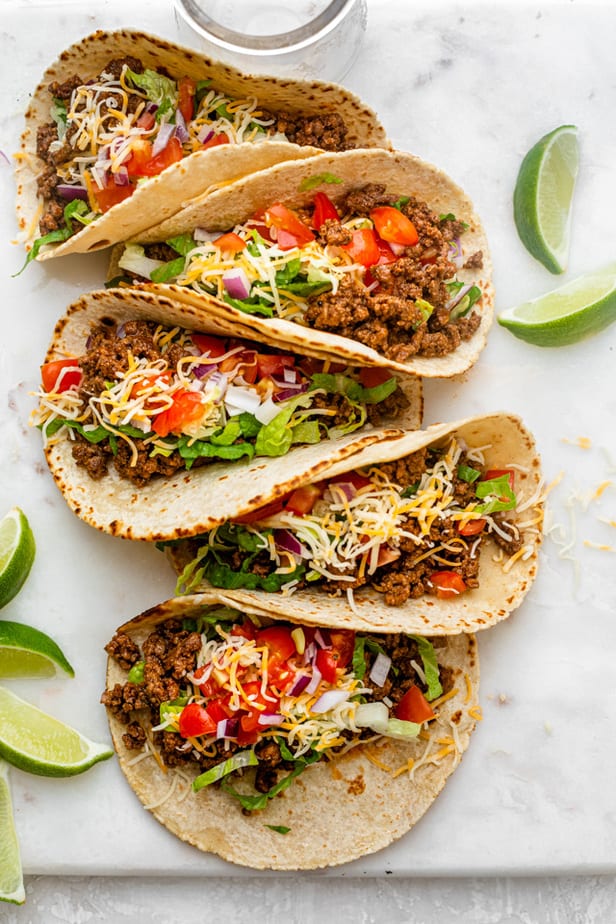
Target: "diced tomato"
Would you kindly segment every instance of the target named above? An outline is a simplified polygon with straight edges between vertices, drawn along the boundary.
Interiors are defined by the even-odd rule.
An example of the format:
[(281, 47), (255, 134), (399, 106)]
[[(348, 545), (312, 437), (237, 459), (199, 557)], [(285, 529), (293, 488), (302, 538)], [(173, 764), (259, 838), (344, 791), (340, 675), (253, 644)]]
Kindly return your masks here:
[(500, 470), (487, 470), (481, 479), (481, 481), (489, 481), (507, 475), (509, 476), (509, 483), (512, 490), (514, 489), (515, 473), (513, 469), (504, 469)]
[(247, 247), (247, 242), (234, 232), (228, 232), (215, 239), (212, 243), (222, 251), (234, 255)]
[[(77, 359), (67, 359), (48, 362), (41, 366), (41, 374), (43, 387), (46, 392), (63, 392), (68, 390), (74, 386), (78, 386), (82, 380), (82, 373)], [(71, 369), (67, 371), (61, 376), (62, 371)]]
[(231, 143), (227, 135), (223, 133), (212, 136), (207, 142), (203, 142), (202, 149), (208, 149), (223, 145)]
[(287, 661), (296, 651), (295, 643), (291, 635), (291, 629), (284, 626), (277, 625), (268, 627), (259, 631), (256, 636), (256, 642), (258, 647), (267, 646), (269, 653), (269, 660), (278, 662)]
[(210, 676), (210, 678), (199, 685), (200, 692), (204, 697), (209, 698), (216, 695), (220, 689), (218, 684), (214, 678)]
[(257, 354), (257, 361), (258, 377), (261, 378), (269, 376), (278, 376), (283, 375), (284, 368), (292, 368), (295, 363), (295, 357), (291, 355), (279, 354)]
[(202, 735), (208, 735), (216, 732), (216, 723), (203, 705), (196, 703), (191, 703), (186, 705), (180, 714), (179, 721), (179, 732), (184, 737), (196, 737)]
[(159, 436), (164, 437), (171, 433), (181, 433), (184, 427), (198, 422), (203, 415), (204, 407), (198, 393), (182, 390), (174, 394), (172, 406), (154, 417), (152, 424), (152, 428)]
[(249, 524), (263, 520), (278, 513), (283, 509), (284, 503), (284, 497), (278, 499), (247, 513), (234, 518), (234, 522), (242, 524)]
[(290, 512), (300, 516), (310, 514), (316, 502), (323, 493), (322, 487), (318, 485), (308, 485), (302, 486), (294, 490), (289, 497), (285, 505), (285, 509)]
[(486, 524), (486, 520), (484, 518), (470, 519), (466, 524), (458, 526), (458, 532), (463, 536), (475, 536), (482, 532)]
[(209, 354), (210, 358), (215, 358), (225, 354), (228, 350), (224, 339), (213, 335), (195, 332), (191, 332), (191, 338), (196, 347), (200, 350), (202, 354)]
[(266, 225), (277, 229), (277, 242), (279, 247), (284, 250), (300, 247), (315, 239), (313, 232), (299, 217), (296, 213), (281, 203), (275, 203), (264, 211), (264, 218)]
[(364, 367), (360, 370), (359, 377), (360, 383), (367, 388), (373, 388), (378, 386), (391, 379), (394, 376), (391, 370), (375, 366), (373, 367)]
[(432, 573), (429, 579), (436, 591), (437, 597), (441, 599), (449, 599), (457, 596), (463, 593), (467, 590), (467, 586), (461, 576), (453, 571), (441, 571)]
[(192, 120), (194, 113), (194, 100), (196, 89), (196, 81), (188, 77), (181, 77), (178, 82), (178, 107), (186, 123)]
[(329, 635), (331, 644), (338, 657), (337, 662), (337, 667), (346, 667), (352, 660), (355, 644), (355, 632), (351, 630), (337, 629), (329, 629)]
[(415, 245), (418, 241), (417, 231), (410, 219), (397, 209), (391, 206), (380, 206), (371, 210), (370, 216), (380, 237), (385, 241), (405, 245)]
[(232, 628), (231, 635), (240, 636), (248, 640), (254, 640), (256, 637), (256, 628), (254, 623), (249, 619), (247, 619), (240, 625), (235, 624)]
[(206, 710), (211, 719), (217, 724), (221, 721), (223, 721), (229, 717), (231, 709), (226, 708), (222, 700), (213, 700), (206, 705)]
[(147, 139), (138, 139), (133, 143), (131, 157), (125, 162), (130, 177), (156, 176), (174, 163), (180, 161), (183, 156), (182, 145), (176, 137), (172, 136), (162, 151), (153, 156), (152, 151), (152, 146)]
[(257, 378), (258, 371), (256, 351), (250, 350), (243, 350), (243, 351), (232, 355), (225, 359), (218, 365), (221, 372), (226, 373), (234, 372), (235, 375), (241, 375), (247, 383), (254, 384)]
[(316, 192), (314, 199), (314, 210), (312, 218), (312, 224), (315, 229), (320, 230), (321, 226), (329, 219), (338, 220), (340, 216), (336, 207), (329, 197), (323, 192)]
[(413, 685), (407, 691), (395, 707), (394, 712), (395, 717), (404, 721), (408, 721), (420, 724), (435, 717), (435, 713), (421, 690), (417, 685)]
[(95, 182), (90, 184), (91, 191), (101, 212), (105, 213), (117, 204), (129, 198), (133, 193), (136, 187), (129, 185), (119, 186), (112, 179), (103, 189), (99, 188)]
[(347, 244), (342, 245), (342, 248), (349, 253), (354, 263), (359, 263), (365, 267), (369, 267), (378, 263), (380, 258), (380, 253), (375, 230), (368, 228), (357, 229), (352, 232), (352, 240)]
[(150, 131), (154, 127), (155, 123), (155, 113), (150, 111), (144, 110), (138, 118), (136, 123), (137, 127), (144, 129), (146, 131)]

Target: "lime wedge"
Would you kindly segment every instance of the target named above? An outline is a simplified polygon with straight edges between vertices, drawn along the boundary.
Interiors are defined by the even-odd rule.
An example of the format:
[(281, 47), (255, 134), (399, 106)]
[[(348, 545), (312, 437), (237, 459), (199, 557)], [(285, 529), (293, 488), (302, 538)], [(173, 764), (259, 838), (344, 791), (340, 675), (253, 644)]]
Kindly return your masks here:
[(0, 756), (13, 765), (24, 771), (48, 777), (63, 777), (82, 773), (97, 762), (112, 757), (113, 751), (109, 748), (91, 741), (69, 726), (22, 700), (6, 688), (0, 687)]
[(505, 311), (498, 316), (498, 323), (519, 338), (539, 346), (561, 346), (574, 343), (603, 329), (616, 320), (616, 262), (602, 270), (579, 277), (551, 292)]
[(0, 619), (0, 677), (51, 677), (56, 675), (58, 668), (73, 677), (74, 670), (57, 644), (43, 632), (27, 625)]
[(16, 507), (7, 513), (0, 522), (0, 608), (5, 606), (19, 592), (29, 573), (34, 560), (35, 552), (35, 540), (26, 516), (20, 508)]
[(9, 902), (15, 904), (23, 904), (26, 898), (24, 888), (19, 846), (14, 825), (11, 796), (8, 775), (8, 765), (0, 759), (0, 901)]
[(572, 125), (563, 125), (541, 138), (526, 155), (520, 167), (513, 198), (515, 222), (520, 239), (529, 252), (552, 273), (563, 273), (566, 267), (569, 250), (571, 215), (571, 206), (579, 162), (577, 127)]

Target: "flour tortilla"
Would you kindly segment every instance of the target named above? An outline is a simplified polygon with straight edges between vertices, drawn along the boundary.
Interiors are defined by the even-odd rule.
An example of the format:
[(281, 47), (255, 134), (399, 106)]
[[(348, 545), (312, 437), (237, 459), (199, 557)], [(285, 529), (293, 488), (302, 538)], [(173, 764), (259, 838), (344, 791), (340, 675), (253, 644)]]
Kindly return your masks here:
[[(376, 441), (398, 434), (401, 428), (415, 428), (421, 425), (422, 403), (421, 380), (399, 375), (399, 381), (410, 403), (403, 415), (390, 421), (382, 429), (367, 427), (336, 440), (295, 448), (285, 456), (274, 458), (258, 456), (247, 462), (219, 462), (155, 479), (140, 489), (113, 471), (96, 482), (72, 458), (72, 441), (63, 437), (46, 447), (46, 458), (56, 483), (74, 513), (97, 529), (125, 538), (154, 541), (175, 539), (203, 532), (233, 517), (262, 505), (269, 498), (283, 494), (305, 481), (317, 476), (322, 469)], [(243, 332), (225, 319), (210, 318), (188, 305), (180, 305), (153, 293), (119, 289), (94, 291), (84, 295), (69, 307), (57, 324), (45, 362), (81, 355), (92, 325), (106, 316), (120, 322), (132, 318), (153, 319), (170, 326), (175, 325), (221, 335), (242, 336)], [(269, 344), (269, 339), (261, 333), (256, 339)]]
[[(339, 113), (347, 126), (349, 143), (358, 147), (389, 146), (385, 133), (374, 112), (352, 93), (341, 86), (320, 81), (304, 81), (246, 74), (194, 51), (138, 31), (122, 30), (107, 32), (99, 30), (71, 46), (47, 69), (33, 95), (25, 117), (26, 126), (22, 137), (21, 154), (16, 172), (17, 188), (17, 213), (20, 231), (28, 248), (38, 236), (39, 202), (35, 180), (45, 166), (36, 153), (37, 129), (50, 121), (49, 109), (52, 101), (47, 86), (54, 80), (62, 82), (77, 72), (85, 81), (96, 76), (109, 59), (131, 55), (138, 58), (150, 69), (166, 68), (172, 78), (188, 76), (198, 80), (210, 79), (215, 88), (235, 98), (256, 97), (268, 111), (300, 114)], [(169, 217), (209, 189), (283, 160), (300, 159), (315, 153), (319, 149), (274, 140), (213, 148), (190, 155), (139, 187), (129, 199), (117, 205), (63, 243), (43, 248), (36, 259), (43, 260), (71, 253), (91, 252), (132, 237)]]
[[(177, 837), (204, 851), (214, 853), (231, 862), (256, 869), (297, 870), (339, 865), (380, 850), (409, 831), (435, 800), (469, 744), (478, 705), (479, 663), (475, 637), (462, 634), (445, 639), (433, 639), (441, 666), (451, 669), (455, 695), (439, 707), (439, 718), (428, 726), (434, 753), (443, 748), (436, 740), (451, 735), (451, 722), (455, 723), (459, 749), (446, 754), (435, 763), (424, 763), (411, 774), (407, 772), (394, 777), (392, 772), (404, 766), (410, 758), (419, 762), (430, 744), (423, 738), (407, 742), (384, 739), (355, 748), (331, 762), (326, 760), (309, 767), (282, 795), (272, 800), (265, 810), (244, 816), (237, 802), (222, 790), (210, 786), (195, 794), (189, 787), (189, 780), (197, 774), (197, 769), (163, 772), (153, 756), (134, 762), (140, 752), (128, 751), (121, 740), (126, 729), (108, 712), (112, 737), (122, 771), (144, 806)], [(156, 606), (119, 628), (139, 643), (161, 622), (173, 617), (191, 617), (208, 604), (234, 604), (218, 593), (179, 597)], [(111, 657), (107, 669), (107, 689), (126, 681), (126, 674)], [(266, 826), (270, 825), (290, 828), (284, 835)], [(376, 766), (367, 755), (377, 759), (387, 770)], [(296, 620), (294, 612), (284, 616)]]
[[(351, 609), (345, 597), (333, 597), (322, 591), (301, 588), (290, 596), (256, 590), (239, 589), (223, 591), (241, 607), (251, 606), (267, 610), (271, 615), (290, 616), (306, 624), (325, 626), (343, 624), (380, 631), (399, 631), (433, 636), (478, 631), (489, 627), (508, 617), (524, 598), (536, 576), (543, 515), (543, 501), (539, 499), (524, 513), (508, 512), (507, 516), (512, 522), (535, 521), (534, 532), (527, 535), (532, 551), (527, 559), (516, 561), (510, 571), (505, 572), (503, 567), (508, 555), (494, 560), (499, 550), (491, 538), (484, 543), (480, 559), (479, 588), (467, 591), (455, 599), (440, 599), (433, 595), (425, 595), (399, 606), (385, 605), (383, 595), (370, 588), (360, 588), (354, 593), (355, 609)], [(503, 469), (513, 464), (515, 468), (515, 489), (518, 497), (530, 498), (538, 494), (541, 483), (540, 461), (533, 438), (518, 417), (504, 413), (465, 419), (451, 424), (441, 424), (369, 447), (321, 473), (321, 478), (333, 477), (350, 470), (373, 466), (405, 456), (425, 446), (446, 444), (453, 435), (466, 441), (470, 447), (485, 447), (486, 469)], [(180, 543), (166, 552), (176, 572), (180, 575), (194, 554), (189, 544)], [(211, 589), (205, 581), (198, 589)]]
[[(474, 364), (485, 344), (493, 318), (494, 293), (492, 283), (492, 268), (486, 234), (469, 198), (443, 171), (411, 154), (374, 149), (319, 154), (291, 163), (282, 163), (250, 175), (204, 197), (139, 237), (139, 243), (159, 241), (199, 227), (212, 231), (227, 231), (278, 200), (295, 209), (312, 203), (315, 192), (323, 191), (337, 203), (348, 193), (371, 183), (381, 184), (393, 195), (412, 195), (427, 203), (435, 214), (452, 214), (469, 225), (462, 238), (466, 257), (480, 250), (483, 255), (483, 267), (458, 270), (457, 276), (461, 281), (477, 284), (484, 293), (477, 307), (481, 315), (481, 324), (472, 337), (458, 346), (453, 352), (441, 357), (410, 357), (405, 363), (388, 359), (375, 350), (354, 340), (278, 318), (270, 319), (247, 314), (214, 298), (177, 285), (149, 284), (148, 288), (193, 305), (206, 313), (233, 320), (247, 329), (266, 331), (292, 345), (301, 347), (304, 343), (338, 357), (368, 365), (382, 365), (425, 377), (449, 377), (461, 374)], [(123, 273), (117, 264), (124, 247), (117, 247), (112, 253), (108, 276), (109, 280)], [(320, 182), (310, 185), (320, 177), (335, 177), (342, 182)]]

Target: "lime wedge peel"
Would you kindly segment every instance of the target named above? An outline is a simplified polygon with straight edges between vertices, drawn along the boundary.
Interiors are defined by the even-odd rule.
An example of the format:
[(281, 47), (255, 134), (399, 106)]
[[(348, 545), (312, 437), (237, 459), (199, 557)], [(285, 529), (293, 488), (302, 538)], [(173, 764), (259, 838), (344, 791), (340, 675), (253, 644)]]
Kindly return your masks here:
[(23, 904), (26, 898), (23, 880), (19, 846), (14, 824), (12, 805), (8, 774), (8, 765), (0, 759), (0, 901), (8, 902), (14, 904)]
[(35, 540), (26, 516), (20, 508), (15, 507), (6, 514), (0, 522), (0, 609), (16, 596), (27, 578), (33, 563), (35, 555)]
[(27, 625), (6, 620), (0, 620), (0, 677), (30, 677), (45, 678), (52, 677), (61, 671), (74, 678), (74, 670), (57, 644), (43, 632)]
[(113, 750), (104, 745), (93, 742), (71, 727), (26, 702), (4, 687), (0, 687), (0, 757), (24, 771), (47, 777), (66, 777), (82, 773), (98, 762), (113, 756)]
[(498, 323), (520, 339), (542, 347), (563, 346), (575, 343), (604, 329), (616, 320), (616, 263), (612, 263), (604, 269), (583, 275), (548, 293), (502, 312), (498, 317)]
[(519, 170), (513, 197), (514, 219), (519, 236), (526, 249), (552, 273), (562, 273), (566, 268), (569, 251), (571, 219), (571, 207), (579, 164), (578, 129), (573, 125), (562, 125), (540, 139), (525, 156)]

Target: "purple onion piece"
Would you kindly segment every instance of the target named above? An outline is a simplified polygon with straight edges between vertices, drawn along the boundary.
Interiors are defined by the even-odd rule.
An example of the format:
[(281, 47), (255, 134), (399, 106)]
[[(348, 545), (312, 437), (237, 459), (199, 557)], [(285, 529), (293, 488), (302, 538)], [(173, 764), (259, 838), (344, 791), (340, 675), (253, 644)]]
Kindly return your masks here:
[(223, 283), (229, 295), (232, 297), (240, 300), (248, 298), (250, 291), (250, 283), (245, 272), (242, 267), (238, 267), (224, 272), (222, 278)]
[(309, 675), (305, 674), (302, 674), (297, 676), (292, 686), (288, 692), (288, 695), (297, 696), (301, 694), (306, 688), (309, 684), (311, 679)]
[(125, 187), (130, 185), (128, 170), (126, 166), (121, 166), (115, 174), (113, 175), (115, 184), (117, 186)]
[(318, 687), (322, 677), (321, 673), (315, 665), (313, 668), (313, 675), (309, 683), (306, 688), (306, 692), (310, 694), (314, 693)]
[(318, 646), (323, 649), (332, 649), (331, 639), (327, 630), (318, 628), (315, 633), (315, 641)]
[(214, 131), (207, 126), (204, 126), (199, 132), (197, 136), (198, 141), (202, 144), (207, 143), (214, 135)]
[(170, 123), (162, 123), (152, 147), (152, 156), (155, 157), (164, 150), (175, 131), (175, 126)]
[(88, 202), (88, 195), (85, 187), (67, 184), (59, 184), (56, 188), (56, 190), (60, 196), (68, 201), (72, 201), (78, 199)]
[(294, 397), (307, 391), (309, 386), (308, 383), (292, 388), (286, 388), (272, 396), (273, 403), (278, 403)]
[(184, 117), (178, 108), (175, 113), (175, 137), (183, 144), (190, 138)]
[(274, 537), (276, 546), (280, 549), (290, 552), (295, 555), (308, 556), (308, 551), (290, 531), (283, 529), (275, 530)]

